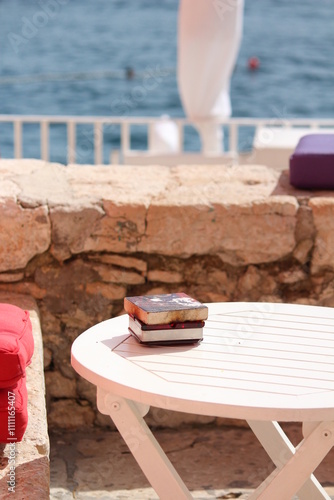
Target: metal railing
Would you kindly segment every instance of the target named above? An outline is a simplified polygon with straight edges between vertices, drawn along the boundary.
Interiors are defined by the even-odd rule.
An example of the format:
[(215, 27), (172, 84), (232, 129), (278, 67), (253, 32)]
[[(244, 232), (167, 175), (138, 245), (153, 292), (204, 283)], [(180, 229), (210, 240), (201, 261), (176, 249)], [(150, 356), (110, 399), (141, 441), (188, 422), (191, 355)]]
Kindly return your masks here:
[[(66, 126), (67, 134), (67, 163), (75, 163), (77, 159), (77, 125), (93, 125), (93, 136), (91, 141), (94, 153), (94, 164), (103, 164), (104, 131), (114, 125), (120, 126), (120, 152), (123, 157), (134, 151), (131, 147), (131, 127), (135, 125), (143, 125), (147, 127), (148, 143), (149, 145), (152, 128), (161, 119), (153, 117), (107, 117), (85, 116), (45, 116), (13, 115), (0, 115), (0, 123), (9, 123), (13, 125), (13, 146), (14, 158), (19, 159), (23, 157), (23, 124), (38, 124), (40, 128), (40, 158), (45, 161), (50, 161), (50, 125), (55, 124), (61, 124)], [(228, 144), (227, 152), (237, 156), (239, 152), (239, 140), (240, 130), (244, 127), (253, 127), (255, 131), (261, 127), (279, 128), (286, 127), (306, 127), (312, 129), (325, 127), (334, 129), (334, 119), (289, 119), (265, 118), (232, 118), (224, 120), (214, 120), (227, 129)], [(180, 147), (178, 154), (184, 153), (184, 127), (189, 126), (193, 127), (197, 124), (186, 119), (171, 118), (178, 128)]]

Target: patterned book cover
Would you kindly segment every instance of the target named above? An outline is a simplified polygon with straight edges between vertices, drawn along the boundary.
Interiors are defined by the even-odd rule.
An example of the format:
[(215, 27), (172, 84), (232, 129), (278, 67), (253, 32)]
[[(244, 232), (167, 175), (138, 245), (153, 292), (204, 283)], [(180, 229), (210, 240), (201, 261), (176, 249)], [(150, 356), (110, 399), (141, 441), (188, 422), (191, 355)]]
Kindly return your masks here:
[(137, 318), (146, 324), (151, 325), (167, 324), (172, 322), (195, 321), (206, 320), (208, 316), (208, 308), (200, 302), (184, 293), (178, 292), (169, 294), (128, 297), (124, 298), (124, 308), (127, 313)]

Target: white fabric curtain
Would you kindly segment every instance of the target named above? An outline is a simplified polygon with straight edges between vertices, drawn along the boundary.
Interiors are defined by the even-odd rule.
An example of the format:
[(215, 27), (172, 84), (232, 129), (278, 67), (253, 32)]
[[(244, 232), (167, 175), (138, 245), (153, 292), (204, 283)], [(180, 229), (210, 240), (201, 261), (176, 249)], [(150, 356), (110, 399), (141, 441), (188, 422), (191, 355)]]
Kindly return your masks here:
[(180, 0), (178, 23), (178, 81), (179, 91), (184, 110), (188, 118), (194, 121), (201, 121), (211, 119), (211, 123), (196, 123), (202, 142), (202, 149), (204, 153), (218, 154), (222, 152), (222, 128), (213, 122), (215, 118), (228, 118), (231, 114), (230, 89), (230, 81), (238, 54), (242, 35), (244, 0)]

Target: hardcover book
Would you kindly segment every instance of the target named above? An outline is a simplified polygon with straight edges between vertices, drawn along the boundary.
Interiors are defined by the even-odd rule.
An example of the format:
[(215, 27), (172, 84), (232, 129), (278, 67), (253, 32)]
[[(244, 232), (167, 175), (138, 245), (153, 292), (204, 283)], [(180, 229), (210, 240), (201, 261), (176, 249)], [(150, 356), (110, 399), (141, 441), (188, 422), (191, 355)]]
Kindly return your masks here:
[(129, 331), (141, 342), (170, 342), (170, 343), (178, 341), (200, 341), (203, 337), (203, 331), (204, 321), (197, 321), (179, 322), (162, 325), (146, 325), (136, 318), (129, 316)]
[(144, 323), (148, 325), (152, 325), (167, 324), (175, 322), (196, 321), (203, 321), (207, 319), (208, 315), (208, 308), (200, 302), (184, 293), (170, 293), (172, 294), (153, 295), (126, 297), (124, 300), (124, 310), (130, 315), (137, 318)]
[(129, 328), (129, 333), (141, 344), (147, 346), (167, 346), (184, 345), (195, 344), (199, 343), (202, 339), (203, 338), (197, 339), (173, 339), (169, 338), (165, 340), (154, 340), (144, 341), (141, 339)]

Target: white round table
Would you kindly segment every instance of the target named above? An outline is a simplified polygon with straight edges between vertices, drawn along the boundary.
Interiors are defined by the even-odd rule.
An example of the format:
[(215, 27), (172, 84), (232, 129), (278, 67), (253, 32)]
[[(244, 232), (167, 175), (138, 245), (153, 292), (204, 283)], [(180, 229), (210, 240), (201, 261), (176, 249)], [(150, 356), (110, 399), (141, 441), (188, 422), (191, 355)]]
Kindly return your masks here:
[[(101, 412), (110, 415), (155, 490), (162, 499), (177, 499), (192, 497), (163, 452), (143, 419), (150, 406), (197, 414), (245, 419), (248, 423), (276, 465), (276, 469), (259, 487), (252, 497), (270, 500), (288, 500), (296, 493), (304, 500), (330, 499), (312, 473), (334, 444), (334, 308), (272, 303), (209, 303), (209, 317), (205, 324), (203, 341), (198, 344), (160, 347), (142, 346), (128, 332), (128, 316), (124, 315), (101, 323), (89, 329), (76, 339), (72, 347), (72, 367), (83, 377), (96, 385), (98, 406)], [(303, 421), (304, 440), (298, 449), (294, 448), (276, 421)]]

